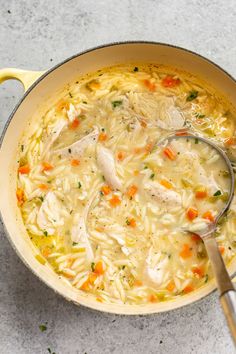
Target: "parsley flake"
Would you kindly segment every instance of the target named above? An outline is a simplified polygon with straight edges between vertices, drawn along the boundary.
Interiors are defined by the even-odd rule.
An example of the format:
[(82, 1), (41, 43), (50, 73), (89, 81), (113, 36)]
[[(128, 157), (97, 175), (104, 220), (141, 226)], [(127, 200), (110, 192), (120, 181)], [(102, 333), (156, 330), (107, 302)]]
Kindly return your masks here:
[(122, 101), (120, 100), (116, 100), (118, 101), (112, 101), (112, 105), (114, 109), (115, 108), (118, 107), (122, 105)]
[(193, 100), (198, 97), (198, 91), (194, 90), (192, 90), (191, 92), (190, 90), (188, 97), (187, 95), (186, 101), (188, 101), (188, 102)]
[(218, 190), (212, 195), (214, 196), (218, 196), (222, 195), (222, 192), (219, 190)]

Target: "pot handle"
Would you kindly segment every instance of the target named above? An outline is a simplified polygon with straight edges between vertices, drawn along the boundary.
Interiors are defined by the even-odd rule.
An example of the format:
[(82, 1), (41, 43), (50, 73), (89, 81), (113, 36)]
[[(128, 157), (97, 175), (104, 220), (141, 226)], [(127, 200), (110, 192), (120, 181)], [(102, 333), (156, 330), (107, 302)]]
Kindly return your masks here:
[(41, 76), (46, 72), (44, 71), (32, 71), (19, 69), (13, 68), (3, 68), (5, 69), (0, 69), (0, 84), (6, 80), (10, 79), (14, 79), (19, 81), (23, 84), (25, 91)]

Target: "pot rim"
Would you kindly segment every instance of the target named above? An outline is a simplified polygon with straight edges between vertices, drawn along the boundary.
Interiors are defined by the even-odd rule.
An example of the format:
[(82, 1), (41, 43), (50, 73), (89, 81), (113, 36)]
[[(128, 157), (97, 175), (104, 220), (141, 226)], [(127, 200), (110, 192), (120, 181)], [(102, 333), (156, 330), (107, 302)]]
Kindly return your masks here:
[[(229, 73), (219, 65), (202, 55), (192, 50), (187, 49), (183, 47), (162, 42), (139, 40), (132, 40), (130, 41), (117, 41), (96, 46), (80, 52), (69, 57), (55, 65), (43, 74), (28, 88), (14, 108), (8, 118), (5, 124), (2, 132), (0, 136), (0, 151), (8, 128), (15, 114), (22, 103), (27, 97), (30, 92), (47, 76), (66, 63), (76, 58), (99, 49), (121, 45), (138, 44), (147, 44), (164, 46), (169, 47), (192, 54), (207, 62), (217, 68), (236, 84), (236, 79)], [(208, 293), (190, 301), (189, 300), (184, 304), (180, 304), (175, 307), (172, 307), (168, 309), (161, 309), (149, 311), (147, 309), (139, 313), (131, 311), (127, 313), (124, 311), (119, 312), (116, 303), (113, 310), (87, 305), (84, 302), (82, 305), (87, 308), (101, 312), (110, 313), (121, 315), (148, 315), (172, 311), (200, 301), (216, 291), (216, 286), (214, 283), (214, 287), (209, 290)], [(77, 306), (81, 304), (80, 302), (75, 302), (53, 286), (35, 271), (23, 257), (13, 242), (11, 237), (3, 220), (2, 213), (0, 209), (0, 218), (7, 237), (12, 247), (20, 259), (33, 274), (56, 293), (64, 298), (68, 301), (72, 302)], [(236, 271), (231, 275), (231, 279), (236, 276)], [(144, 309), (144, 306), (140, 306), (140, 309)]]

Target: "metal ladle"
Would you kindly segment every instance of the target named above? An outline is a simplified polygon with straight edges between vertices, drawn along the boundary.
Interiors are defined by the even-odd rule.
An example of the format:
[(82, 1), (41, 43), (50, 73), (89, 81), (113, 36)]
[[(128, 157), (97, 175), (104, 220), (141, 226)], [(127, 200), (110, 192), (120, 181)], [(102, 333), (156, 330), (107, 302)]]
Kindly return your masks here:
[[(203, 241), (209, 258), (216, 281), (219, 292), (220, 301), (235, 345), (236, 347), (236, 292), (221, 255), (215, 239), (214, 235), (219, 219), (226, 213), (230, 206), (234, 195), (234, 187), (235, 183), (234, 172), (230, 160), (224, 151), (210, 140), (194, 135), (172, 135), (164, 139), (164, 142), (168, 141), (170, 142), (175, 139), (197, 139), (201, 141), (216, 150), (219, 155), (223, 158), (228, 169), (230, 180), (230, 189), (228, 199), (224, 206), (218, 214), (214, 221), (207, 226), (207, 228), (202, 230), (197, 233)], [(162, 142), (157, 145), (163, 145), (163, 140)]]

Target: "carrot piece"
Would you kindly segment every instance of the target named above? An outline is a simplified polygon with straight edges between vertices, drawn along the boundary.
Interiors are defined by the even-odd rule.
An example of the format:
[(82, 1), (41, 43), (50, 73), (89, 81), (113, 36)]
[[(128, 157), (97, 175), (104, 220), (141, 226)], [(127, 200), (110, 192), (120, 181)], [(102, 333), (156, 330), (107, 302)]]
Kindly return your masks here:
[(80, 165), (80, 160), (76, 159), (72, 159), (70, 163), (71, 163), (71, 166), (76, 167)]
[(225, 247), (223, 246), (219, 246), (219, 250), (221, 254), (222, 255), (223, 255), (225, 251)]
[(133, 218), (128, 218), (126, 222), (127, 225), (134, 228), (136, 227), (136, 220)]
[(191, 221), (195, 219), (198, 215), (198, 210), (195, 208), (191, 207), (190, 206), (187, 210), (186, 214), (187, 218)]
[(121, 204), (121, 200), (120, 199), (117, 195), (113, 195), (111, 199), (110, 198), (109, 202), (112, 207), (115, 207)]
[(172, 189), (173, 187), (173, 186), (169, 181), (162, 179), (160, 182), (161, 185), (168, 189)]
[(137, 192), (138, 191), (138, 187), (135, 185), (131, 185), (128, 189), (126, 194), (128, 194), (126, 195), (130, 198), (133, 198)]
[(206, 219), (212, 222), (214, 222), (214, 220), (215, 220), (213, 215), (212, 215), (211, 211), (209, 211), (205, 212), (202, 216), (202, 218)]
[(58, 112), (62, 111), (65, 107), (66, 110), (69, 110), (69, 107), (70, 103), (62, 99), (58, 101), (60, 102), (57, 103), (56, 110)]
[(88, 291), (90, 287), (90, 284), (88, 280), (87, 280), (81, 285), (80, 289), (86, 291)]
[(158, 300), (158, 299), (157, 295), (153, 294), (151, 294), (150, 296), (149, 294), (148, 300), (153, 303), (157, 302)]
[(20, 206), (24, 203), (26, 199), (25, 196), (23, 189), (19, 188), (17, 188), (16, 192), (17, 202), (18, 200), (18, 205)]
[(98, 139), (101, 143), (102, 142), (107, 140), (107, 134), (103, 132), (102, 131), (99, 135)]
[(120, 151), (119, 153), (118, 151), (117, 158), (120, 162), (121, 161), (125, 158), (125, 153), (123, 151)]
[(164, 155), (169, 159), (171, 160), (175, 160), (176, 158), (176, 154), (170, 147), (166, 147), (163, 151)]
[(104, 195), (106, 195), (110, 194), (111, 190), (111, 188), (107, 185), (103, 185), (105, 186), (102, 186), (101, 190)]
[(231, 137), (229, 138), (228, 138), (224, 140), (224, 144), (227, 146), (235, 145), (236, 143), (236, 138), (235, 137)]
[(102, 261), (98, 261), (95, 266), (94, 271), (94, 273), (99, 275), (103, 275), (105, 271), (103, 264), (103, 263)]
[(169, 292), (172, 292), (175, 288), (175, 284), (173, 280), (171, 280), (168, 284), (166, 288)]
[(48, 189), (48, 185), (46, 184), (39, 184), (38, 187), (42, 190), (44, 191)]
[(88, 280), (91, 285), (93, 285), (98, 276), (99, 275), (94, 272), (93, 272), (89, 274)]
[(205, 188), (199, 188), (195, 193), (195, 197), (198, 199), (203, 199), (207, 197), (207, 192)]
[(186, 294), (192, 292), (194, 289), (195, 288), (191, 285), (186, 286), (183, 290), (183, 293)]
[(93, 91), (94, 90), (98, 90), (101, 86), (100, 82), (98, 80), (94, 79), (95, 80), (92, 80), (86, 84), (86, 86), (89, 90)]
[(133, 284), (133, 285), (138, 287), (143, 285), (142, 281), (138, 280), (139, 279), (136, 279)]
[(80, 124), (80, 122), (78, 118), (75, 118), (69, 126), (70, 129), (75, 130)]
[(134, 152), (135, 154), (139, 154), (139, 153), (143, 152), (143, 148), (139, 147), (135, 147), (137, 148), (134, 148)]
[(180, 130), (175, 132), (175, 136), (184, 136), (188, 135), (188, 131), (186, 129), (182, 129)]
[(143, 120), (141, 120), (140, 123), (143, 128), (146, 128), (147, 127), (147, 123)]
[(47, 246), (48, 247), (45, 247), (42, 251), (42, 255), (47, 258), (52, 252), (51, 248)]
[(53, 166), (47, 162), (42, 162), (42, 170), (43, 172), (52, 170), (53, 168)]
[(18, 172), (21, 174), (29, 174), (30, 170), (30, 168), (28, 164), (24, 164), (26, 165), (21, 166), (18, 168)]
[(144, 148), (145, 151), (149, 153), (152, 151), (154, 144), (152, 143), (147, 143), (145, 147)]
[(173, 76), (168, 75), (164, 78), (163, 78), (161, 82), (162, 86), (166, 87), (170, 87), (170, 88), (178, 86), (180, 84), (180, 80), (178, 77), (177, 79), (173, 78)]
[(186, 259), (191, 257), (192, 256), (192, 252), (190, 247), (189, 244), (184, 244), (182, 249), (180, 253), (179, 254), (181, 258)]
[(143, 83), (151, 92), (155, 91), (156, 85), (155, 84), (150, 82), (150, 80), (146, 79), (142, 81), (144, 82)]
[(200, 236), (196, 234), (192, 234), (191, 237), (192, 241), (193, 241), (197, 242), (202, 241), (202, 240)]
[(200, 276), (198, 277), (203, 277), (204, 275), (204, 268), (202, 267), (194, 267), (193, 266), (192, 271), (194, 274)]

